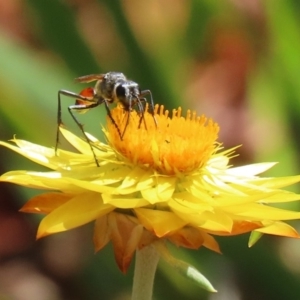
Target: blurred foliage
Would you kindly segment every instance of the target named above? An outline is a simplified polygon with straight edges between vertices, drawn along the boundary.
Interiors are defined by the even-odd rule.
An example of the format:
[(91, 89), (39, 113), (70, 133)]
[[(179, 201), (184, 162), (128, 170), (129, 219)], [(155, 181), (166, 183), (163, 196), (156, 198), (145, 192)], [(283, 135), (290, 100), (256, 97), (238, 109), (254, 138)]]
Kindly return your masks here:
[[(279, 166), (268, 175), (290, 175), (299, 173), (299, 151), (300, 87), (298, 76), (300, 68), (300, 33), (299, 4), (297, 0), (259, 1), (212, 1), (208, 0), (174, 1), (92, 1), (28, 0), (20, 3), (28, 32), (21, 37), (11, 33), (3, 24), (0, 34), (0, 117), (1, 139), (7, 140), (15, 134), (19, 137), (50, 146), (55, 145), (57, 98), (57, 91), (63, 88), (78, 92), (82, 87), (73, 83), (73, 78), (83, 75), (111, 71), (121, 71), (140, 84), (142, 89), (151, 89), (156, 103), (162, 103), (170, 109), (178, 105), (214, 116), (221, 125), (221, 136), (225, 146), (244, 144), (239, 162), (260, 161), (280, 161)], [(219, 291), (217, 295), (208, 295), (172, 271), (162, 263), (157, 275), (155, 287), (155, 299), (220, 299), (293, 300), (300, 297), (299, 269), (296, 273), (286, 267), (281, 259), (282, 239), (265, 237), (252, 249), (247, 249), (247, 236), (233, 238), (219, 238), (223, 256), (201, 249), (197, 251), (185, 251), (173, 249), (177, 256), (192, 263), (202, 271)], [(104, 251), (86, 259), (84, 266), (71, 277), (66, 289), (72, 290), (74, 284), (82, 285), (79, 294), (60, 299), (129, 299), (132, 270), (125, 276), (118, 271), (111, 250), (108, 246)], [(89, 132), (101, 137), (100, 125), (105, 122), (105, 111), (100, 107), (80, 117)], [(1, 170), (22, 169), (33, 169), (37, 167), (1, 148)], [(81, 133), (73, 123), (66, 109), (73, 99), (64, 99), (64, 124), (76, 132)], [(25, 201), (29, 192), (23, 189), (9, 201)], [(300, 243), (297, 249), (300, 254)]]

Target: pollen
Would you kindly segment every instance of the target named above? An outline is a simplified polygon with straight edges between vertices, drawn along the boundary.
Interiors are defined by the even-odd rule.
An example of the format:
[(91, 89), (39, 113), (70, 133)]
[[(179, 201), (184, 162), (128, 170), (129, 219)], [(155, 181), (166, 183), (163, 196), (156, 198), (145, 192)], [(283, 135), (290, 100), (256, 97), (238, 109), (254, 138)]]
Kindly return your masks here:
[(186, 117), (182, 117), (182, 108), (174, 109), (171, 114), (163, 106), (156, 105), (152, 114), (146, 106), (145, 113), (140, 113), (134, 110), (130, 112), (126, 111), (120, 104), (111, 111), (111, 118), (108, 118), (106, 135), (113, 148), (121, 155), (134, 164), (138, 164), (146, 168), (151, 168), (162, 174), (170, 175), (190, 173), (202, 167), (216, 150), (217, 145), (216, 140), (218, 136), (219, 126), (211, 120), (203, 116), (199, 116), (194, 112), (187, 110)]

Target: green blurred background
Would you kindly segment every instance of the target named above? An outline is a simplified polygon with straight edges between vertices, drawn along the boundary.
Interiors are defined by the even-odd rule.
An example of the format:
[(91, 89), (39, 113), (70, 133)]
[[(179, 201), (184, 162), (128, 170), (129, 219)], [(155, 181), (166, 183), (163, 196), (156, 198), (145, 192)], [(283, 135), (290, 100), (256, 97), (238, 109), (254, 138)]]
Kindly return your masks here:
[[(300, 2), (296, 0), (256, 0), (242, 1), (180, 0), (118, 1), (84, 0), (0, 0), (0, 140), (8, 140), (15, 134), (20, 138), (51, 147), (55, 145), (57, 93), (61, 88), (78, 92), (85, 86), (74, 83), (73, 78), (84, 75), (112, 71), (122, 71), (131, 79), (139, 83), (142, 89), (151, 89), (155, 103), (163, 104), (170, 109), (179, 106), (192, 109), (211, 117), (221, 125), (220, 140), (227, 147), (243, 144), (234, 163), (241, 164), (262, 161), (276, 161), (281, 162), (268, 175), (284, 176), (299, 174), (300, 165), (298, 155), (300, 147), (299, 127), (300, 123)], [(18, 213), (18, 209), (34, 193), (22, 188), (1, 183), (0, 189), (0, 299), (29, 300), (59, 300), (130, 299), (133, 269), (124, 275), (118, 271), (110, 245), (94, 256), (92, 241), (92, 225), (35, 241), (35, 234), (39, 218)], [(203, 249), (194, 251), (173, 248), (174, 255), (193, 264), (209, 278), (219, 293), (210, 295), (175, 273), (164, 262), (160, 263), (155, 284), (154, 299), (261, 300), (300, 300), (300, 241), (285, 238), (265, 237), (249, 250), (247, 246), (248, 235), (237, 237), (219, 238), (223, 256)], [(1, 147), (0, 173), (14, 169), (39, 169), (35, 165)], [(101, 138), (100, 125), (105, 122), (105, 110), (101, 107), (79, 117), (87, 131)], [(67, 112), (67, 107), (74, 100), (63, 98), (63, 119), (66, 127), (80, 134)], [(295, 204), (286, 208), (299, 209)], [(299, 223), (292, 224), (299, 228)]]

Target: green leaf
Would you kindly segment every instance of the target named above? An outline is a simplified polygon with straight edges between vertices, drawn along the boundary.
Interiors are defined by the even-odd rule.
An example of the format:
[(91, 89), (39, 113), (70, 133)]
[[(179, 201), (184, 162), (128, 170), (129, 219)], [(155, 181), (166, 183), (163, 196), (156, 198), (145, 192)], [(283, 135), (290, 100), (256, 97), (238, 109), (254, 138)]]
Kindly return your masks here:
[(198, 270), (193, 266), (188, 263), (185, 262), (177, 259), (171, 255), (171, 254), (167, 248), (164, 243), (160, 242), (155, 244), (156, 247), (162, 258), (172, 267), (178, 272), (182, 275), (202, 288), (210, 292), (217, 292), (217, 291), (205, 276)]
[(263, 235), (264, 234), (259, 232), (253, 231), (252, 231), (250, 235), (249, 241), (248, 242), (248, 246), (251, 247), (258, 242), (258, 241)]

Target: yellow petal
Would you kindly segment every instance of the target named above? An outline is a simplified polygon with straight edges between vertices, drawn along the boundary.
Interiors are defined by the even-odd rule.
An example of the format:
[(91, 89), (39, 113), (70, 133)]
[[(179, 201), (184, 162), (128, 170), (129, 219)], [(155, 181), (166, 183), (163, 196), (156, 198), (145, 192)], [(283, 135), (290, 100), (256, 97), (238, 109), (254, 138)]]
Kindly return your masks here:
[(296, 194), (288, 191), (280, 190), (279, 190), (272, 195), (272, 192), (268, 197), (264, 198), (263, 198), (258, 202), (267, 204), (268, 203), (284, 203), (299, 200), (300, 198), (300, 194)]
[(152, 204), (163, 202), (170, 200), (174, 192), (175, 188), (175, 183), (177, 179), (178, 178), (168, 177), (156, 177), (154, 178), (155, 184), (155, 186), (151, 188), (145, 189), (141, 191), (143, 197), (147, 200)]
[(234, 220), (233, 223), (231, 230), (232, 231), (208, 231), (211, 233), (216, 235), (227, 236), (237, 235), (253, 231), (254, 230), (261, 227), (262, 226), (261, 222), (248, 221), (244, 220), (240, 219), (242, 220)]
[(91, 182), (100, 186), (104, 186), (111, 185), (115, 183), (122, 182), (127, 175), (131, 172), (131, 169), (127, 166), (117, 165), (113, 163), (109, 163), (107, 164), (98, 168), (94, 168), (94, 172), (96, 172), (95, 177)]
[(277, 163), (272, 162), (274, 163), (267, 162), (269, 163), (259, 163), (243, 166), (227, 169), (226, 174), (238, 177), (242, 177), (243, 178), (247, 177), (248, 179), (252, 177), (250, 176), (254, 176), (264, 172), (276, 165)]
[(283, 222), (273, 222), (272, 224), (265, 227), (264, 227), (254, 230), (262, 233), (269, 234), (283, 236), (295, 238), (300, 238), (300, 237), (297, 231), (291, 226)]
[(45, 147), (25, 141), (15, 139), (13, 140), (19, 147), (14, 146), (8, 143), (2, 142), (0, 140), (0, 144), (29, 159), (32, 161), (44, 166), (52, 169), (56, 169), (57, 167), (57, 163), (53, 163), (50, 158), (55, 158), (53, 159), (57, 161), (55, 157), (54, 149), (49, 148)]
[(251, 218), (259, 220), (286, 220), (299, 219), (300, 217), (300, 212), (297, 212), (285, 210), (281, 209), (260, 204), (257, 204), (253, 203), (251, 204), (245, 204), (238, 206), (238, 205), (226, 207), (223, 207), (223, 210), (231, 214), (237, 215), (241, 217)]
[(155, 177), (153, 175), (153, 171), (149, 170), (144, 170), (144, 174), (141, 176), (137, 185), (137, 189), (140, 190), (144, 190), (152, 187), (155, 183)]
[(0, 177), (0, 181), (4, 181), (25, 186), (30, 188), (43, 189), (54, 190), (58, 190), (73, 194), (80, 193), (84, 192), (86, 189), (97, 190), (101, 189), (103, 191), (107, 191), (106, 187), (101, 188), (97, 185), (93, 185), (92, 183), (74, 179), (66, 177), (62, 177), (61, 173), (57, 172), (37, 172), (15, 171), (6, 173)]
[(70, 199), (75, 196), (69, 194), (61, 193), (45, 193), (36, 196), (30, 199), (20, 210), (21, 212), (32, 213), (43, 213), (47, 214), (70, 200)]
[(109, 204), (118, 208), (125, 209), (136, 208), (145, 206), (149, 205), (149, 202), (143, 198), (134, 197), (126, 196), (115, 196), (108, 194), (102, 194), (103, 202), (103, 203), (108, 204)]
[(162, 237), (179, 229), (185, 226), (188, 223), (182, 220), (173, 213), (171, 212), (155, 210), (142, 208), (138, 208), (134, 210), (140, 222), (144, 225), (147, 230), (152, 231), (159, 237)]
[(96, 182), (98, 181), (89, 181), (73, 179), (73, 178), (64, 177), (62, 181), (63, 182), (65, 182), (67, 186), (64, 188), (70, 188), (71, 190), (76, 189), (80, 190), (96, 192), (101, 194), (102, 193), (113, 193), (115, 189), (115, 187), (111, 187), (106, 185), (101, 185)]
[[(238, 184), (235, 186), (232, 184), (228, 184), (228, 180), (224, 181), (223, 180), (220, 176), (214, 176), (207, 174), (209, 175), (204, 175), (202, 179), (199, 175), (200, 179), (198, 183), (198, 188), (210, 191), (216, 193), (224, 193), (230, 195), (245, 196), (245, 192), (241, 190), (242, 186)], [(246, 183), (242, 181), (241, 182), (237, 182), (246, 185)], [(233, 177), (232, 179), (231, 177), (229, 182), (233, 182)]]
[(232, 229), (233, 221), (231, 217), (220, 210), (214, 209), (211, 205), (203, 204), (186, 203), (178, 200), (175, 201), (170, 200), (169, 205), (172, 209), (176, 215), (177, 215), (188, 223), (201, 228), (212, 231), (231, 232)]
[(248, 195), (243, 196), (239, 196), (233, 195), (232, 196), (228, 195), (220, 196), (221, 197), (216, 196), (215, 199), (217, 203), (214, 205), (220, 207), (220, 209), (228, 207), (237, 205), (238, 206), (244, 205), (249, 203), (264, 202), (264, 200), (269, 198), (270, 197), (276, 193), (274, 192), (272, 193), (259, 193), (255, 195), (247, 196)]
[(119, 189), (126, 189), (138, 185), (136, 184), (140, 181), (140, 177), (143, 176), (144, 172), (144, 170), (138, 167), (135, 168), (129, 172), (128, 173), (124, 179), (123, 179), (122, 183), (119, 187)]
[(169, 201), (168, 205), (171, 209), (173, 211), (177, 213), (190, 214), (194, 214), (198, 215), (203, 212), (208, 211), (213, 211), (213, 206), (210, 204), (204, 202), (198, 201), (190, 194), (186, 193), (177, 193), (173, 196), (175, 197)]
[(4, 182), (8, 182), (17, 184), (22, 186), (26, 186), (34, 188), (46, 188), (46, 186), (44, 184), (40, 185), (36, 185), (36, 183), (32, 181), (31, 182), (31, 177), (28, 173), (27, 171), (11, 171), (4, 174), (0, 177), (0, 181)]
[(192, 224), (199, 224), (198, 226), (203, 229), (207, 230), (211, 232), (222, 232), (229, 233), (232, 231), (233, 221), (229, 216), (225, 214), (220, 211), (217, 211), (213, 212), (206, 212), (202, 213), (199, 217), (198, 221), (196, 214), (191, 221)]
[(103, 203), (101, 197), (95, 193), (84, 193), (76, 196), (64, 204), (60, 206), (45, 217), (41, 222), (38, 231), (37, 237), (39, 238), (54, 233), (68, 230), (82, 225), (92, 221), (110, 212), (115, 208), (110, 205)]
[(85, 141), (62, 127), (59, 128), (62, 134), (71, 145), (83, 154), (91, 156), (93, 155), (91, 151), (90, 145)]
[[(62, 127), (60, 127), (60, 131), (62, 134), (74, 148), (75, 148), (82, 153), (74, 157), (70, 156), (70, 152), (65, 151), (58, 149), (57, 153), (59, 158), (64, 159), (69, 159), (69, 165), (76, 164), (82, 162), (87, 163), (88, 161), (91, 165), (95, 166), (94, 156), (91, 150), (91, 145), (93, 146), (93, 150), (95, 154), (100, 160), (104, 159), (107, 160), (111, 159), (112, 160), (116, 160), (116, 154), (110, 146), (99, 141), (94, 137), (88, 133), (85, 133), (89, 139), (91, 143), (89, 144), (85, 140), (78, 137)], [(103, 162), (99, 163), (102, 167)]]
[[(56, 170), (59, 168), (63, 168), (67, 166), (70, 167), (74, 162), (76, 163), (84, 161), (84, 163), (88, 159), (80, 154), (76, 153), (67, 151), (59, 150), (59, 156), (55, 155), (55, 152), (53, 148), (49, 148), (45, 147), (25, 141), (24, 140), (14, 139), (13, 142), (15, 142), (18, 147), (16, 147), (10, 144), (6, 143), (0, 141), (0, 145), (2, 145), (16, 152), (37, 163), (51, 169)], [(91, 157), (89, 160), (91, 161)]]
[(276, 178), (259, 178), (252, 183), (259, 186), (263, 186), (267, 188), (273, 189), (277, 189), (295, 184), (296, 183), (300, 182), (300, 177), (299, 175), (297, 176), (278, 177)]

